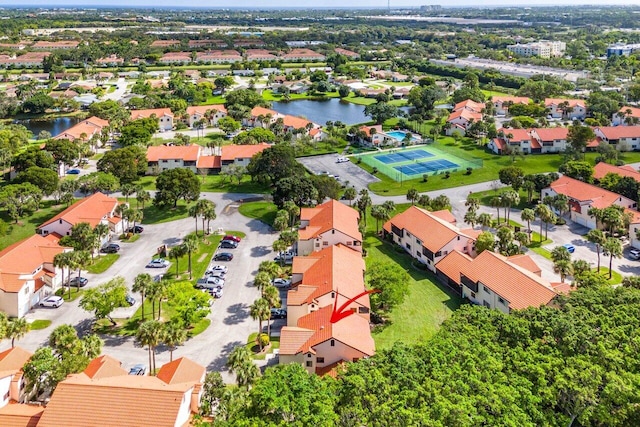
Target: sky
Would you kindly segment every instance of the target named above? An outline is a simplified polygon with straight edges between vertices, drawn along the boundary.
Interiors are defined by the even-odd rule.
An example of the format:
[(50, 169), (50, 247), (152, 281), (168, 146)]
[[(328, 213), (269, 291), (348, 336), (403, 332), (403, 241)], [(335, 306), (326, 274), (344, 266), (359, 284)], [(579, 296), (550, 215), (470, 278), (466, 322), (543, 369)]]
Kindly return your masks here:
[[(370, 7), (387, 7), (387, 0), (325, 0), (321, 2), (314, 0), (263, 0), (259, 3), (255, 0), (154, 0), (112, 0), (108, 2), (100, 0), (0, 0), (0, 5), (39, 6), (51, 7), (54, 5), (116, 7), (120, 6), (135, 7), (148, 7), (152, 6), (171, 7), (230, 8), (273, 8), (286, 7), (317, 8), (320, 2), (323, 9), (334, 7), (340, 8), (351, 7), (365, 8)], [(514, 6), (514, 0), (484, 0), (480, 2), (476, 0), (459, 0), (443, 2), (436, 0), (432, 1), (426, 0), (391, 0), (391, 7), (412, 7), (428, 4), (445, 4), (449, 7), (476, 6), (488, 7), (493, 6)], [(526, 0), (516, 3), (518, 7), (541, 5), (603, 5), (640, 5), (640, 0)]]

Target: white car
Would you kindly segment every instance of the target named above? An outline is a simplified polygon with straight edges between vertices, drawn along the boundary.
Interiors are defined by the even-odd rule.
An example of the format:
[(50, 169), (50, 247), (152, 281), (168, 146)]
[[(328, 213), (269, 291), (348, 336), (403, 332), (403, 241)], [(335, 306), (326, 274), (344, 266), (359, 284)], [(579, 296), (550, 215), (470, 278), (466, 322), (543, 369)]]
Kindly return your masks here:
[(215, 271), (221, 272), (226, 274), (228, 272), (228, 268), (227, 266), (219, 265), (213, 265), (208, 268), (207, 273), (212, 272), (217, 272)]
[(272, 284), (277, 288), (287, 288), (291, 286), (291, 281), (287, 279), (277, 278), (275, 279), (273, 279)]
[(39, 305), (42, 307), (48, 307), (57, 308), (61, 306), (64, 302), (64, 299), (59, 296), (53, 295), (48, 297), (41, 301)]
[(640, 258), (640, 250), (636, 249), (631, 249), (629, 252), (629, 257), (633, 260), (639, 260)]
[(214, 277), (222, 279), (224, 279), (226, 275), (226, 273), (216, 270), (212, 270), (214, 271), (207, 271), (205, 274), (206, 277)]
[(169, 262), (166, 260), (162, 258), (152, 259), (146, 266), (146, 268), (165, 268), (169, 266)]
[(211, 277), (207, 277), (206, 282), (207, 284), (211, 284), (215, 286), (218, 286), (223, 287), (225, 283), (225, 282), (223, 279), (216, 277), (209, 276)]

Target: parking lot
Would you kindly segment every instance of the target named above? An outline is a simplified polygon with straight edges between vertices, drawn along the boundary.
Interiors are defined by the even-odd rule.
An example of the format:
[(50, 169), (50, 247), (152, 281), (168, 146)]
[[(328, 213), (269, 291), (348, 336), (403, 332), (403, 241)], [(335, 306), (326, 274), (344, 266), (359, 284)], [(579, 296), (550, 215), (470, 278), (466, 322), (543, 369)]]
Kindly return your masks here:
[(340, 182), (344, 184), (348, 182), (349, 185), (354, 187), (358, 191), (364, 188), (368, 188), (369, 183), (378, 182), (379, 179), (365, 171), (358, 166), (351, 162), (347, 162), (337, 163), (336, 161), (339, 156), (335, 154), (324, 155), (307, 157), (296, 159), (301, 163), (310, 171), (315, 174), (320, 174), (325, 173), (339, 177)]

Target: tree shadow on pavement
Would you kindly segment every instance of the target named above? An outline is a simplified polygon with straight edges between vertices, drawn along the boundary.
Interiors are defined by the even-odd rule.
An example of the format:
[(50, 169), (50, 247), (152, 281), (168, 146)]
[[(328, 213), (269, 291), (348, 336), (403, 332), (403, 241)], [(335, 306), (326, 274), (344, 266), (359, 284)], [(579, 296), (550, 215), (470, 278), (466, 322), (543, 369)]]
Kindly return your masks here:
[(222, 321), (226, 324), (229, 325), (239, 324), (240, 323), (249, 317), (249, 312), (247, 304), (237, 303), (239, 304), (234, 304), (228, 307), (227, 312), (231, 314)]
[(226, 344), (222, 347), (220, 351), (220, 355), (209, 363), (207, 367), (207, 371), (223, 371), (227, 369), (226, 363), (229, 355), (236, 347), (245, 345), (240, 341), (233, 341)]
[(272, 248), (265, 246), (256, 246), (251, 248), (251, 256), (255, 258), (258, 257), (262, 257), (272, 252)]

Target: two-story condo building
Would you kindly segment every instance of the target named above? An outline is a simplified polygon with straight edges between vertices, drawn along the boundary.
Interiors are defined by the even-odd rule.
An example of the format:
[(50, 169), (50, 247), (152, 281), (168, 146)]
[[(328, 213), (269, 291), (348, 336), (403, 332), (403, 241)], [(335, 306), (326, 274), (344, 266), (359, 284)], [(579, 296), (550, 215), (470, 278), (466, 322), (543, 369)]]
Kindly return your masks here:
[(227, 112), (226, 107), (222, 104), (213, 104), (215, 105), (191, 106), (187, 107), (186, 112), (188, 116), (189, 125), (192, 129), (195, 123), (200, 120), (205, 120), (207, 126), (215, 126), (220, 119), (227, 116)]
[(358, 211), (335, 200), (330, 200), (313, 208), (302, 208), (300, 218), (299, 240), (296, 244), (297, 255), (307, 255), (332, 245), (341, 244), (358, 252), (362, 253), (362, 236), (358, 228), (359, 215)]
[(130, 116), (130, 120), (134, 120), (153, 117), (157, 119), (160, 131), (168, 131), (173, 129), (174, 123), (174, 115), (170, 108), (158, 108), (155, 109), (132, 110)]

